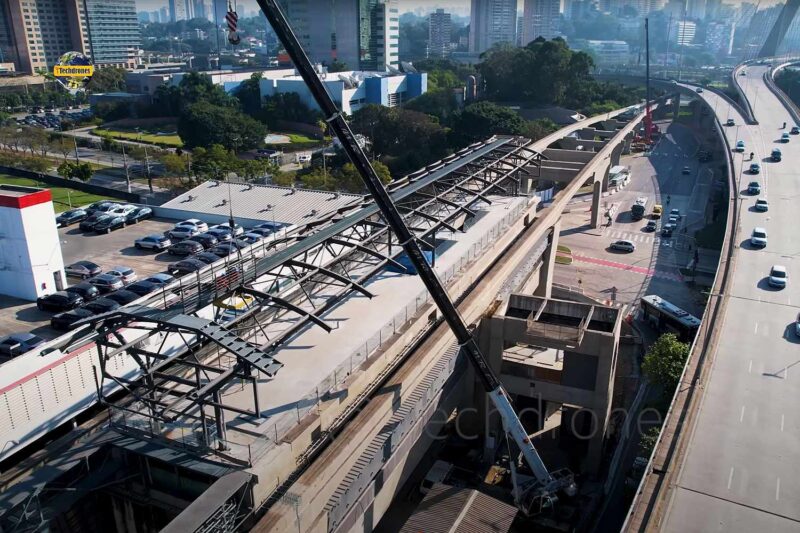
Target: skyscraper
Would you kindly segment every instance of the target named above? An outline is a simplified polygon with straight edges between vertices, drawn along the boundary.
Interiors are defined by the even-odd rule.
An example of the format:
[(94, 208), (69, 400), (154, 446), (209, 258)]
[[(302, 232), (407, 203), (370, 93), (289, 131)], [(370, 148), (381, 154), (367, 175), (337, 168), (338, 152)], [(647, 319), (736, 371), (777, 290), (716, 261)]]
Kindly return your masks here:
[(527, 44), (539, 37), (543, 37), (548, 40), (558, 36), (557, 29), (559, 16), (560, 0), (525, 0), (524, 4), (523, 23), (523, 36), (522, 40), (523, 44)]
[(490, 48), (495, 44), (503, 42), (514, 44), (516, 40), (517, 0), (471, 0), (470, 40), (469, 47), (471, 53), (481, 53)]
[(189, 17), (189, 13), (187, 9), (187, 0), (169, 0), (170, 22), (177, 22), (183, 20), (187, 20)]
[(429, 15), (429, 29), (428, 52), (428, 57), (446, 57), (450, 53), (451, 31), (452, 27), (451, 22), (451, 15), (442, 9), (438, 9)]
[(384, 70), (386, 65), (399, 66), (399, 15), (398, 0), (280, 0), (293, 30), (303, 45), (312, 61), (329, 64), (335, 59), (355, 70)]
[(136, 65), (138, 50), (140, 46), (140, 30), (136, 15), (136, 0), (82, 0), (86, 10), (86, 16), (88, 23), (88, 35), (90, 43), (90, 53), (95, 64), (102, 66), (113, 66), (131, 68)]

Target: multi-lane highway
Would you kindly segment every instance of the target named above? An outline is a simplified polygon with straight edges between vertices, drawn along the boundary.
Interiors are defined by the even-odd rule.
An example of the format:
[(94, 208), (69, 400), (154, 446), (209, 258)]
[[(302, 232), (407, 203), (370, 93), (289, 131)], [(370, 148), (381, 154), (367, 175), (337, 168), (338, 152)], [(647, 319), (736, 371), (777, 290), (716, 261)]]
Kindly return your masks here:
[[(708, 91), (699, 96), (706, 98), (723, 123), (731, 116), (737, 125), (724, 128), (732, 148), (739, 139), (745, 142), (744, 152), (733, 157), (741, 198), (740, 218), (736, 238), (736, 258), (725, 311), (714, 327), (719, 329), (718, 341), (693, 427), (686, 428), (688, 443), (673, 468), (677, 469), (661, 529), (668, 532), (733, 531), (800, 531), (800, 339), (794, 330), (800, 304), (800, 135), (792, 135), (788, 145), (779, 139), (793, 124), (789, 113), (762, 80), (767, 67), (751, 66), (740, 82), (760, 124), (747, 126), (741, 116), (719, 97)], [(777, 264), (787, 267), (789, 277), (787, 288), (780, 290), (771, 288), (766, 281), (772, 266)], [(756, 197), (744, 191), (749, 181), (759, 181), (770, 206), (768, 212), (757, 212), (753, 207)], [(764, 249), (754, 249), (748, 241), (754, 227), (766, 228), (769, 241)], [(748, 174), (750, 151), (762, 168), (758, 176)], [(775, 147), (782, 149), (783, 161), (771, 162), (770, 153)]]

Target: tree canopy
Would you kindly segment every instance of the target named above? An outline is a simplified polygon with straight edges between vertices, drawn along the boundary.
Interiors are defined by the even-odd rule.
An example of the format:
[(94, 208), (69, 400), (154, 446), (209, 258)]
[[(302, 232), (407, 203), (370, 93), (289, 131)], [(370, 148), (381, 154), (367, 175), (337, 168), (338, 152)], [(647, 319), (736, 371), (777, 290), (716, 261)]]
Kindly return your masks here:
[(664, 397), (671, 397), (678, 384), (684, 365), (689, 353), (689, 345), (679, 341), (673, 333), (662, 334), (649, 349), (645, 356), (642, 366), (642, 370), (651, 382), (662, 387)]
[(260, 145), (263, 141), (267, 131), (263, 124), (252, 118), (236, 110), (201, 100), (188, 106), (180, 116), (178, 122), (177, 131), (185, 146), (189, 148), (218, 144), (235, 151), (248, 150)]

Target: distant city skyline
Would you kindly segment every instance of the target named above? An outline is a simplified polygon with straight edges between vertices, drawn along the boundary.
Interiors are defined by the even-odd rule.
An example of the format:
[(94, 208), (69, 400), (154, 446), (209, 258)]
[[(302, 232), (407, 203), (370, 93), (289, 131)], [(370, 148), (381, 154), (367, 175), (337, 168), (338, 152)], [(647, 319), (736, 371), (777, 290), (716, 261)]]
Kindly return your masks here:
[[(469, 16), (470, 8), (470, 0), (399, 0), (401, 12), (414, 12), (418, 10), (432, 11), (438, 8), (444, 9), (451, 13), (462, 16)], [(138, 11), (152, 11), (169, 5), (169, 0), (136, 0), (137, 8)], [(249, 11), (257, 9), (257, 3), (253, 0), (237, 0), (238, 9), (244, 8)], [(218, 2), (224, 2), (227, 6), (227, 0), (215, 0)]]

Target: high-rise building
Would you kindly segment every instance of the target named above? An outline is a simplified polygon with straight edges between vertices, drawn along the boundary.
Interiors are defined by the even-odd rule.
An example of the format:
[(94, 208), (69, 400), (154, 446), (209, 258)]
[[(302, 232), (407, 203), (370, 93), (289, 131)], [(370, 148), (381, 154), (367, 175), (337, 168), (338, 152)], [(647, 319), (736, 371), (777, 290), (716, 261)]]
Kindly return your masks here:
[(473, 53), (482, 53), (496, 44), (505, 42), (512, 44), (516, 42), (517, 9), (517, 0), (471, 0), (470, 32), (470, 43), (469, 50)]
[(214, 21), (214, 7), (213, 0), (194, 0), (194, 16), (198, 18), (204, 18), (212, 22)]
[(704, 45), (707, 51), (713, 54), (727, 51), (730, 32), (730, 27), (726, 24), (714, 22), (709, 22), (706, 27), (706, 32)]
[(0, 11), (0, 42), (12, 43), (10, 49), (18, 71), (31, 73), (50, 70), (64, 52), (75, 51), (89, 55), (98, 67), (109, 66), (131, 67), (135, 65), (140, 41), (139, 27), (134, 0), (6, 0)]
[(524, 4), (523, 21), (523, 35), (522, 42), (526, 44), (540, 37), (550, 40), (558, 35), (557, 29), (558, 25), (560, 5), (560, 0), (525, 0)]
[(187, 0), (169, 0), (170, 22), (176, 22), (190, 18), (187, 7)]
[(329, 64), (335, 59), (355, 70), (384, 70), (386, 65), (399, 66), (399, 15), (398, 0), (280, 0), (292, 28), (312, 61)]
[(429, 24), (428, 57), (444, 57), (448, 56), (450, 51), (451, 33), (452, 28), (451, 19), (451, 14), (446, 12), (442, 9), (438, 9), (429, 15)]
[(687, 46), (692, 44), (694, 40), (696, 31), (696, 24), (694, 21), (684, 20), (673, 22), (670, 38), (670, 40), (680, 46)]
[(687, 17), (696, 20), (701, 20), (705, 18), (706, 12), (706, 0), (687, 0), (687, 7), (686, 5)]
[(527, 44), (523, 42), (523, 37), (524, 17), (518, 15), (517, 19), (516, 34), (515, 44), (519, 47), (525, 46), (523, 45)]
[(158, 10), (159, 16), (159, 22), (163, 23), (167, 23), (171, 21), (170, 16), (170, 12), (168, 6), (163, 6)]

